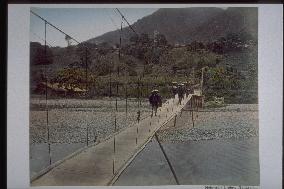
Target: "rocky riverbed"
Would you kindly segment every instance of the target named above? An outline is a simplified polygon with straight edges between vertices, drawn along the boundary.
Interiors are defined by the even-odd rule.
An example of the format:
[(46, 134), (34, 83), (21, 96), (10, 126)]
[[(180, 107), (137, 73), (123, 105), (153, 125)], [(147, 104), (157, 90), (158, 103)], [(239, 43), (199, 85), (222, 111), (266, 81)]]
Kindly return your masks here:
[[(30, 105), (30, 176), (33, 177), (40, 171), (49, 166), (49, 157), (51, 157), (51, 164), (66, 157), (76, 151), (86, 146), (88, 140), (88, 144), (98, 143), (107, 138), (112, 136), (115, 132), (115, 120), (116, 122), (116, 132), (122, 131), (122, 130), (135, 124), (137, 120), (137, 111), (141, 110), (141, 119), (151, 115), (151, 109), (147, 100), (145, 99), (141, 101), (141, 106), (136, 99), (128, 99), (127, 104), (127, 113), (126, 110), (126, 103), (125, 99), (117, 99), (117, 111), (116, 108), (116, 98), (108, 98), (92, 100), (74, 99), (49, 99), (46, 104), (45, 99), (33, 98), (32, 97)], [(48, 129), (49, 131), (50, 154), (49, 156), (48, 135)]]
[[(158, 133), (160, 140), (165, 141), (177, 142), (194, 141), (204, 140), (235, 139), (245, 139), (258, 136), (258, 116), (257, 105), (250, 105), (242, 104), (238, 105), (234, 104), (235, 105), (227, 105), (226, 107), (210, 109), (205, 109), (198, 112), (193, 112), (184, 110), (181, 114), (177, 116), (176, 121), (176, 125), (171, 121), (161, 129)], [(179, 123), (185, 123), (183, 124), (177, 124)]]
[(126, 100), (120, 99), (117, 102), (117, 111), (116, 108), (116, 100), (107, 98), (108, 99), (96, 100), (81, 100), (75, 99), (47, 100), (47, 109), (45, 100), (35, 99), (31, 99), (30, 124), (30, 144), (39, 143), (46, 143), (48, 136), (48, 128), (49, 130), (49, 135), (50, 143), (86, 143), (87, 137), (90, 143), (105, 139), (105, 138), (114, 134), (115, 128), (115, 119), (116, 121), (116, 131), (119, 131), (134, 124), (137, 120), (137, 113), (139, 109), (141, 112), (141, 119), (150, 116), (151, 110), (147, 100), (142, 100), (139, 106), (137, 100), (133, 99), (128, 99), (127, 106), (127, 113), (126, 110)]
[(195, 141), (203, 140), (224, 139), (244, 139), (258, 136), (258, 131), (254, 128), (243, 127), (239, 128), (233, 127), (235, 128), (208, 129), (203, 129), (193, 128), (191, 129), (187, 128), (187, 129), (183, 128), (183, 129), (174, 130), (171, 132), (165, 131), (159, 132), (160, 139), (163, 141), (186, 141), (190, 140)]

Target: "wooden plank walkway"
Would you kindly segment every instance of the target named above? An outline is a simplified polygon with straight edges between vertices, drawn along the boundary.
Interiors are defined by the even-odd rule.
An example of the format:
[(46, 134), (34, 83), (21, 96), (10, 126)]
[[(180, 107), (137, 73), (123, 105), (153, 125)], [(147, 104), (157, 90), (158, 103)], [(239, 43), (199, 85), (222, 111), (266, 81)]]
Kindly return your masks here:
[[(190, 99), (192, 95), (184, 98), (181, 105), (179, 105), (177, 97), (169, 100), (158, 110), (157, 116), (149, 117), (142, 120), (133, 126), (128, 128), (105, 141), (94, 146), (91, 146), (80, 153), (65, 161), (55, 167), (45, 174), (35, 180), (30, 184), (33, 186), (99, 186), (111, 185), (125, 168), (146, 145), (151, 139), (155, 133), (162, 125), (166, 123), (180, 111)], [(116, 141), (115, 150), (115, 154), (114, 151), (114, 140)]]

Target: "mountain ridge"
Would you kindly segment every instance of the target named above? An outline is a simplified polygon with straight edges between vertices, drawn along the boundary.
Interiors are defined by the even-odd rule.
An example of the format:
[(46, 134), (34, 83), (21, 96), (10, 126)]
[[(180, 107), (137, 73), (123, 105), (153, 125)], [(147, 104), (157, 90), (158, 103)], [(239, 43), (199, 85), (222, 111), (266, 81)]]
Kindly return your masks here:
[[(194, 7), (192, 8), (165, 8), (159, 9), (155, 12), (136, 21), (132, 26), (138, 34), (147, 33), (151, 38), (153, 35), (155, 30), (164, 35), (170, 44), (181, 43), (189, 43), (193, 41), (209, 42), (216, 40), (221, 37), (224, 37), (230, 33), (245, 33), (250, 35), (255, 39), (257, 39), (257, 8), (251, 7), (230, 7), (225, 10), (220, 8), (210, 7)], [(106, 42), (114, 45), (119, 42), (120, 30), (114, 30), (106, 33), (100, 36), (87, 40), (87, 42), (94, 43), (101, 43)], [(134, 35), (133, 30), (132, 32), (128, 26), (122, 29), (122, 39), (123, 43), (128, 43), (130, 37)]]

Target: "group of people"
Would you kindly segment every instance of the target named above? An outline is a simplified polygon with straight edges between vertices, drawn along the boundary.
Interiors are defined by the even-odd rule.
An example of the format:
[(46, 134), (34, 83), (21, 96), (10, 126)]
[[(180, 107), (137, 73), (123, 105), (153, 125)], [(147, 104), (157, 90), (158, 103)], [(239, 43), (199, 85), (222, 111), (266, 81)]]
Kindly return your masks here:
[[(157, 109), (162, 106), (162, 98), (157, 89), (156, 89), (152, 91), (150, 96), (149, 97), (149, 101), (152, 107), (152, 113), (151, 115), (152, 117), (154, 113), (156, 117), (157, 115)], [(184, 99), (185, 95), (188, 96), (190, 92), (191, 94), (192, 92), (191, 88), (186, 87), (184, 84), (179, 84), (176, 86), (177, 85), (173, 85), (172, 90), (172, 92), (175, 99), (176, 94), (178, 95), (178, 99), (179, 99), (178, 103), (181, 104), (182, 100)], [(174, 83), (176, 83), (175, 81)]]
[(179, 104), (181, 104), (181, 102), (185, 96), (186, 94), (186, 98), (190, 93), (193, 93), (193, 90), (189, 87), (182, 83), (180, 84), (176, 85), (178, 86), (174, 85), (172, 87), (172, 91), (174, 99), (177, 93), (179, 101)]

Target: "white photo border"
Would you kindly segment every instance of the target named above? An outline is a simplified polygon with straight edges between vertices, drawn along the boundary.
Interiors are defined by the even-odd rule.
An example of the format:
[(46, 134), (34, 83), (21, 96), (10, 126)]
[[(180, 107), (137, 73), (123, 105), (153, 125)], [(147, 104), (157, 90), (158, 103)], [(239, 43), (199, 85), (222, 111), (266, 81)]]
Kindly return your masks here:
[[(8, 59), (7, 66), (8, 70), (7, 75), (7, 166), (7, 184), (8, 188), (30, 188), (29, 159), (29, 57), (30, 7), (55, 8), (108, 8), (112, 7), (123, 8), (140, 7), (138, 8), (187, 7), (258, 7), (258, 12), (259, 16), (258, 23), (259, 27), (258, 36), (259, 40), (258, 47), (258, 71), (259, 90), (258, 94), (259, 100), (259, 128), (260, 188), (282, 188), (282, 140), (283, 126), (282, 124), (283, 102), (283, 9), (282, 4), (134, 4), (130, 5), (122, 4), (80, 4), (73, 5), (63, 4), (10, 4), (8, 7)], [(150, 186), (145, 188), (204, 188), (204, 186)], [(50, 188), (63, 188), (61, 187), (40, 187), (41, 189)], [(93, 188), (106, 188), (108, 187), (94, 186)], [(127, 188), (124, 186), (117, 186), (113, 188)], [(89, 187), (69, 187), (72, 188), (91, 188)], [(134, 188), (143, 188), (138, 186)]]

